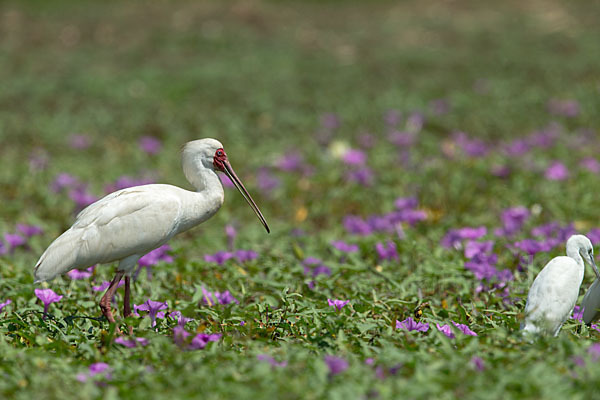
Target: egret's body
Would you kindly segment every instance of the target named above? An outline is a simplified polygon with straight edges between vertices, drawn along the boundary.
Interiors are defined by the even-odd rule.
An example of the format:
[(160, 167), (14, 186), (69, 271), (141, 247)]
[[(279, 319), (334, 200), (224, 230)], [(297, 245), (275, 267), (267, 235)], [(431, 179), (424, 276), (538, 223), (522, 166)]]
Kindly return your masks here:
[(566, 248), (567, 256), (556, 257), (550, 261), (536, 277), (529, 292), (525, 309), (525, 319), (522, 330), (533, 333), (558, 335), (561, 327), (572, 312), (578, 297), (585, 270), (584, 259), (593, 266), (595, 273), (599, 275), (593, 259), (593, 247), (589, 239), (582, 235), (574, 235), (569, 238)]
[(583, 321), (588, 325), (597, 320), (600, 319), (600, 278), (597, 278), (592, 284), (586, 293), (584, 297), (582, 302), (583, 314)]
[(152, 250), (164, 244), (174, 236), (207, 220), (219, 210), (224, 200), (224, 191), (216, 170), (226, 173), (249, 203), (268, 231), (268, 227), (264, 218), (231, 167), (220, 142), (213, 139), (203, 139), (190, 142), (185, 145), (182, 154), (183, 167), (186, 178), (198, 191), (189, 191), (171, 185), (157, 184), (132, 187), (112, 193), (92, 204), (79, 213), (73, 226), (56, 239), (41, 256), (34, 270), (35, 282), (50, 280), (73, 269), (83, 269), (95, 264), (119, 261), (116, 275), (100, 303), (103, 313), (110, 322), (115, 322), (110, 309), (110, 300), (121, 278), (125, 275), (125, 294), (124, 316), (132, 314), (129, 305), (130, 280), (129, 276), (140, 258)]

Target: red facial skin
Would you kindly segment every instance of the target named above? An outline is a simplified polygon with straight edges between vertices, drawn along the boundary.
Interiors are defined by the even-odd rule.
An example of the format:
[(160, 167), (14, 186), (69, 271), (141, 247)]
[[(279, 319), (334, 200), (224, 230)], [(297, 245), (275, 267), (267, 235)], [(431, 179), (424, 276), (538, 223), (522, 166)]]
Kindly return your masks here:
[(225, 172), (225, 166), (224, 164), (227, 160), (227, 156), (225, 152), (222, 148), (220, 148), (216, 150), (213, 160), (213, 164), (215, 169), (222, 172)]

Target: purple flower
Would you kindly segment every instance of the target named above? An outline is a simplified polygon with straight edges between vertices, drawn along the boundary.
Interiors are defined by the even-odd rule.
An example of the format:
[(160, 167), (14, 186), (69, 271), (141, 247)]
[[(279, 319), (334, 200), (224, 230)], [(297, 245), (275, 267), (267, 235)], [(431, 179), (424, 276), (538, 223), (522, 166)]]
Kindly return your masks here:
[(112, 378), (110, 373), (111, 369), (109, 365), (100, 361), (99, 363), (90, 364), (88, 373), (81, 373), (77, 375), (76, 379), (80, 382), (85, 382), (89, 379), (100, 374), (104, 374), (104, 378), (108, 380)]
[(56, 193), (60, 192), (65, 188), (71, 188), (80, 185), (78, 179), (71, 175), (67, 173), (61, 173), (56, 176), (54, 181), (51, 185), (51, 190)]
[(330, 244), (336, 249), (345, 253), (351, 253), (356, 252), (359, 250), (358, 245), (354, 244), (349, 244), (343, 241), (339, 240), (337, 241), (332, 241)]
[(475, 241), (468, 241), (465, 245), (464, 250), (464, 254), (465, 258), (470, 259), (480, 254), (485, 254), (491, 252), (493, 248), (494, 242), (492, 241), (477, 242)]
[(190, 333), (186, 331), (184, 327), (183, 326), (178, 324), (173, 330), (173, 337), (174, 343), (181, 347), (182, 347), (187, 339), (190, 335)]
[(600, 360), (600, 343), (593, 343), (588, 349), (588, 353), (591, 357), (594, 362)]
[(535, 147), (546, 149), (554, 145), (555, 140), (560, 134), (560, 126), (555, 123), (551, 123), (540, 131), (535, 132), (530, 135), (527, 139), (529, 144)]
[(440, 325), (436, 323), (436, 326), (438, 330), (446, 336), (451, 339), (455, 339), (455, 335), (452, 330), (450, 326), (447, 324), (440, 326)]
[(594, 245), (596, 245), (600, 244), (600, 228), (592, 228), (586, 235)]
[(146, 152), (147, 154), (154, 155), (159, 153), (162, 147), (162, 144), (160, 140), (154, 137), (148, 136), (143, 136), (139, 141), (139, 145), (142, 151)]
[(569, 176), (569, 172), (566, 166), (562, 163), (558, 161), (555, 161), (547, 168), (544, 175), (546, 179), (550, 180), (561, 181), (567, 179)]
[(369, 133), (364, 133), (359, 136), (358, 141), (359, 145), (364, 148), (368, 149), (373, 147), (375, 145), (376, 141), (376, 137), (373, 135)]
[(71, 148), (78, 149), (86, 149), (91, 145), (91, 141), (89, 137), (87, 135), (81, 134), (74, 134), (69, 136), (69, 144)]
[(313, 257), (308, 257), (303, 260), (304, 272), (306, 275), (310, 274), (314, 277), (318, 276), (319, 274), (330, 275), (332, 274), (330, 268), (324, 265), (321, 260)]
[(234, 257), (241, 263), (243, 263), (254, 260), (258, 257), (257, 253), (251, 250), (236, 250), (234, 254)]
[(387, 215), (389, 219), (390, 217), (392, 221), (396, 224), (400, 222), (405, 222), (412, 226), (419, 222), (427, 219), (427, 213), (422, 210), (413, 210), (408, 209), (404, 210), (397, 211)]
[(213, 334), (198, 333), (192, 340), (188, 347), (191, 350), (204, 349), (209, 342), (215, 342), (219, 340), (223, 335), (219, 333)]
[(219, 251), (213, 255), (205, 255), (204, 258), (206, 262), (210, 262), (215, 263), (219, 265), (223, 265), (224, 262), (234, 257), (234, 255), (230, 252), (223, 251)]
[(38, 235), (43, 233), (43, 229), (41, 227), (33, 225), (17, 224), (17, 230), (22, 234), (29, 238), (33, 236)]
[(1, 303), (0, 304), (0, 312), (1, 312), (3, 308), (4, 308), (13, 302), (11, 301), (13, 300), (7, 299), (5, 302)]
[(503, 211), (501, 215), (501, 219), (503, 224), (503, 228), (496, 231), (496, 235), (501, 236), (510, 236), (514, 234), (520, 230), (527, 219), (529, 218), (530, 214), (529, 210), (525, 207), (521, 206), (516, 206), (518, 207), (509, 208)]
[(483, 359), (477, 356), (473, 356), (470, 361), (472, 365), (477, 371), (482, 372), (485, 368), (485, 367)]
[(489, 150), (487, 145), (483, 141), (476, 139), (469, 138), (464, 132), (459, 132), (454, 135), (454, 139), (457, 144), (463, 151), (467, 155), (471, 157), (482, 157), (486, 155)]
[(534, 239), (524, 239), (513, 244), (517, 249), (521, 250), (531, 256), (533, 256), (539, 252), (542, 252), (552, 250), (546, 244), (545, 242), (541, 242)]
[(372, 234), (372, 229), (369, 224), (360, 217), (352, 215), (347, 215), (349, 216), (344, 217), (343, 224), (345, 228), (349, 233), (362, 235), (364, 236)]
[(458, 249), (462, 248), (462, 241), (466, 239), (471, 240), (476, 240), (486, 235), (487, 233), (487, 228), (482, 226), (483, 227), (466, 227), (458, 229), (453, 229), (449, 230), (440, 243), (444, 247), (449, 249), (452, 248)]
[(35, 289), (34, 291), (36, 296), (43, 302), (44, 306), (44, 314), (46, 314), (48, 310), (48, 306), (53, 303), (60, 301), (63, 297), (62, 295), (58, 295), (51, 289)]
[(363, 167), (358, 169), (346, 172), (346, 180), (349, 182), (357, 183), (364, 186), (368, 186), (372, 185), (373, 181), (373, 174), (372, 170), (367, 167)]
[[(92, 286), (92, 290), (100, 292), (107, 290), (110, 285), (111, 282), (107, 281), (103, 281), (103, 282), (101, 285), (97, 286)], [(117, 284), (117, 288), (118, 288), (124, 285), (124, 281), (122, 280)]]
[(585, 366), (585, 362), (583, 358), (579, 356), (573, 356), (572, 355), (571, 360), (576, 366), (583, 367)]
[(173, 262), (173, 257), (166, 253), (171, 250), (170, 246), (165, 244), (153, 250), (145, 255), (139, 259), (138, 263), (140, 267), (147, 267), (155, 265), (159, 262), (162, 261), (169, 263)]
[(415, 209), (418, 205), (418, 199), (415, 197), (400, 197), (402, 198), (397, 198), (395, 201), (395, 206), (397, 210)]
[(596, 159), (592, 157), (587, 157), (589, 158), (585, 158), (580, 162), (580, 166), (589, 171), (596, 174), (600, 173), (600, 163)]
[(265, 192), (269, 192), (275, 189), (280, 186), (280, 180), (271, 173), (269, 168), (260, 168), (257, 173), (257, 184), (260, 190)]
[(402, 321), (396, 320), (396, 329), (403, 329), (409, 331), (427, 332), (429, 329), (429, 324), (427, 323), (416, 322), (412, 317), (409, 317)]
[(86, 188), (84, 186), (78, 187), (73, 189), (69, 191), (69, 198), (74, 201), (78, 209), (82, 209), (93, 203), (99, 199), (95, 196), (87, 192)]
[(492, 175), (497, 177), (500, 178), (505, 178), (509, 176), (511, 172), (511, 168), (505, 165), (496, 165), (492, 167), (490, 171)]
[(262, 361), (268, 362), (272, 367), (283, 367), (287, 366), (287, 361), (284, 361), (278, 362), (272, 357), (268, 355), (264, 354), (261, 354), (257, 355), (257, 360)]
[(173, 311), (175, 312), (171, 312), (168, 316), (173, 319), (177, 319), (178, 326), (179, 325), (183, 327), (188, 322), (193, 321), (193, 319), (191, 318), (184, 317), (180, 311)]
[(412, 132), (400, 131), (394, 131), (388, 134), (388, 141), (396, 146), (401, 147), (409, 147), (413, 145), (416, 139), (416, 135)]
[(120, 344), (128, 348), (133, 348), (138, 346), (138, 345), (142, 347), (147, 345), (149, 344), (149, 340), (145, 338), (137, 337), (131, 337), (126, 339), (126, 338), (122, 336), (118, 336), (114, 341), (116, 341), (114, 342)]
[(329, 368), (330, 374), (332, 376), (339, 374), (347, 370), (349, 365), (347, 361), (342, 358), (331, 355), (327, 355), (324, 357), (324, 361)]
[(233, 252), (235, 236), (236, 237), (237, 236), (237, 232), (234, 226), (229, 224), (225, 226), (225, 231), (227, 239), (228, 245), (228, 250)]
[(6, 241), (10, 247), (10, 251), (12, 252), (16, 247), (22, 246), (26, 244), (26, 239), (22, 236), (18, 234), (14, 234), (6, 233), (4, 235), (5, 242)]
[(67, 275), (73, 280), (77, 280), (86, 279), (92, 276), (95, 266), (96, 265), (93, 266), (88, 268), (84, 270), (74, 269), (68, 272)]
[(210, 306), (217, 305), (215, 304), (227, 305), (233, 303), (239, 304), (239, 301), (233, 297), (233, 295), (227, 290), (224, 292), (217, 292), (219, 291), (211, 292), (207, 291), (203, 286), (202, 288), (203, 296), (202, 301)]
[(460, 324), (453, 321), (451, 321), (463, 334), (471, 336), (478, 336), (475, 332), (471, 330), (468, 326), (464, 324)]
[(579, 104), (576, 100), (568, 99), (567, 100), (551, 99), (547, 105), (548, 111), (552, 114), (566, 117), (571, 118), (576, 117), (579, 113)]
[(375, 244), (377, 254), (378, 254), (380, 260), (398, 260), (398, 256), (396, 244), (392, 240), (388, 240), (385, 245), (379, 242)]
[(523, 155), (531, 150), (531, 144), (527, 140), (523, 139), (517, 139), (505, 145), (505, 151), (507, 155), (514, 157), (518, 157)]
[(241, 322), (240, 320), (240, 326), (245, 326), (246, 322), (242, 320)]
[(402, 118), (402, 114), (399, 111), (391, 109), (384, 114), (384, 120), (387, 126), (392, 127), (392, 128), (396, 126), (400, 123)]
[(498, 276), (498, 271), (495, 267), (497, 260), (497, 255), (495, 254), (486, 255), (482, 253), (475, 255), (471, 260), (465, 262), (465, 268), (470, 271), (475, 275), (476, 279), (481, 280), (485, 279), (490, 280), (493, 278)]
[(573, 311), (571, 318), (581, 322), (583, 321), (583, 317), (584, 309), (577, 305), (575, 305)]
[(412, 112), (408, 117), (406, 123), (406, 130), (412, 133), (416, 133), (420, 132), (425, 122), (425, 118), (423, 114), (422, 113), (417, 111), (418, 112)]
[(235, 186), (229, 177), (225, 174), (219, 174), (219, 176), (224, 187), (233, 187)]
[(349, 303), (349, 300), (348, 300), (328, 299), (328, 304), (329, 306), (337, 308), (338, 311), (340, 311), (345, 305)]
[(304, 162), (303, 158), (301, 154), (297, 152), (290, 152), (278, 158), (274, 165), (282, 171), (290, 172), (295, 171), (301, 171), (304, 166)]
[[(149, 315), (152, 322), (152, 327), (156, 326), (156, 318), (159, 311), (162, 310), (167, 309), (168, 307), (166, 302), (159, 302), (148, 299), (146, 302), (138, 306), (134, 306), (135, 311), (145, 311), (149, 312)], [(158, 316), (163, 318), (160, 315)]]
[(366, 162), (367, 156), (363, 151), (355, 149), (349, 149), (342, 155), (342, 160), (345, 164), (355, 166), (363, 166)]

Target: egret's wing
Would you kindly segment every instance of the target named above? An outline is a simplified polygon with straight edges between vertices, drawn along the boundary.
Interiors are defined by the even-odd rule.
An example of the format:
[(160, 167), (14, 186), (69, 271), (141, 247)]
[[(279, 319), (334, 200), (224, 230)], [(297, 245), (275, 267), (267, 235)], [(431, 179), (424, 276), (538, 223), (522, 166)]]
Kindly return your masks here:
[(142, 256), (153, 249), (163, 244), (174, 235), (181, 206), (180, 198), (175, 193), (165, 189), (165, 185), (148, 185), (120, 190), (109, 195), (89, 206), (80, 213), (72, 227), (55, 240), (42, 255), (34, 271), (36, 280), (48, 280), (75, 268), (82, 268), (98, 263), (112, 262), (133, 255)]
[(578, 296), (582, 275), (575, 273), (569, 275), (568, 270), (578, 271), (579, 267), (575, 261), (568, 257), (556, 257), (550, 261), (538, 275), (532, 285), (529, 292), (525, 310), (525, 329), (536, 331), (540, 330), (552, 333), (556, 332), (568, 317), (572, 311)]
[(586, 324), (589, 324), (594, 321), (600, 318), (600, 280), (596, 279), (589, 288), (584, 297), (581, 304), (584, 310), (583, 315), (583, 319)]

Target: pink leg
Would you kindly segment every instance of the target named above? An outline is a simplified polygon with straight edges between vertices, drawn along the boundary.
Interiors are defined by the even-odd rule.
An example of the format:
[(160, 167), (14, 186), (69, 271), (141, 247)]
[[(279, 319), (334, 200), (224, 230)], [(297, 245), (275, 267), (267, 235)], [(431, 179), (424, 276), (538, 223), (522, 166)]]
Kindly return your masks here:
[[(118, 271), (101, 300), (100, 301), (100, 307), (104, 316), (107, 318), (110, 323), (116, 323), (110, 306), (111, 300), (115, 293), (117, 289), (118, 284), (125, 272)], [(118, 326), (116, 331), (119, 332)]]

